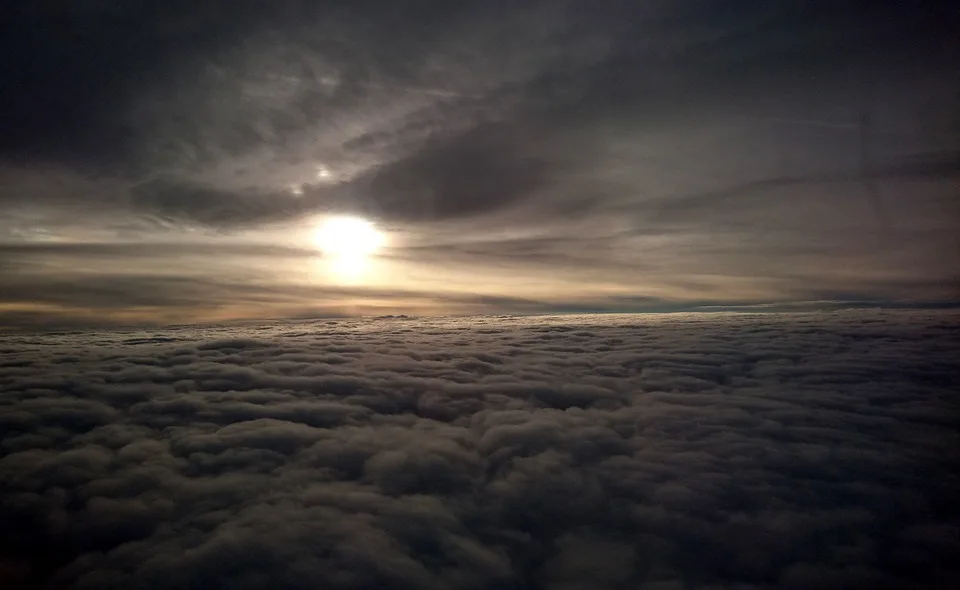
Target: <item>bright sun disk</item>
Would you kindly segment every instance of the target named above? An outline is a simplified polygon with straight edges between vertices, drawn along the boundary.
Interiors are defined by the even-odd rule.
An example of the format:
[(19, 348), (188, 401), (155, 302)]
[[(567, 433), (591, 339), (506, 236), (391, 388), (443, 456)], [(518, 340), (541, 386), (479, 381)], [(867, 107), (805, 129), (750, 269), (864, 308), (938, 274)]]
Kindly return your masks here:
[(316, 230), (313, 236), (315, 245), (329, 258), (333, 269), (341, 269), (336, 274), (344, 274), (344, 269), (352, 269), (357, 270), (365, 265), (366, 260), (378, 250), (385, 242), (385, 235), (376, 228), (372, 222), (361, 218), (344, 216), (337, 216), (325, 219)]

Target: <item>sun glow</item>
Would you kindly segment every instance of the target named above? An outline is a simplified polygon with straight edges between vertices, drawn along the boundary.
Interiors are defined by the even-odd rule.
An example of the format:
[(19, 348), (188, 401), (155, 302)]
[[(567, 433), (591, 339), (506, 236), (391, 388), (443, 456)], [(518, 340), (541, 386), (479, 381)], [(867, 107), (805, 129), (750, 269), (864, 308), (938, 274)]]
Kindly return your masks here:
[(331, 273), (342, 279), (357, 279), (367, 272), (371, 258), (385, 243), (385, 235), (375, 227), (373, 223), (362, 218), (342, 216), (328, 217), (318, 226), (313, 236), (314, 243), (323, 253), (328, 262)]

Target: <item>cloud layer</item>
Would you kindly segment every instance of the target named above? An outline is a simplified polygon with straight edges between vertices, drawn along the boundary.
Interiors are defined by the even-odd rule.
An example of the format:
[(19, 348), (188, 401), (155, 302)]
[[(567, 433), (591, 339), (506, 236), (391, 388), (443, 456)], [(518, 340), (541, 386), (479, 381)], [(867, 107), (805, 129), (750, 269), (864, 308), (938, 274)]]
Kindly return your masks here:
[[(940, 2), (801, 0), (741, 0), (736, 11), (722, 0), (606, 1), (598, 9), (570, 0), (542, 0), (514, 5), (476, 1), (404, 0), (386, 8), (370, 0), (204, 1), (57, 3), (14, 0), (0, 31), (0, 300), (0, 323), (70, 323), (103, 317), (105, 323), (300, 317), (312, 300), (303, 291), (334, 292), (343, 280), (311, 269), (311, 228), (327, 213), (362, 214), (390, 234), (382, 271), (363, 278), (370, 292), (361, 306), (379, 313), (470, 313), (458, 300), (475, 295), (532, 301), (544, 312), (573, 303), (583, 308), (645, 311), (618, 305), (617, 297), (654, 298), (676, 307), (696, 303), (788, 302), (824, 298), (939, 301), (958, 298), (958, 137), (957, 13)], [(274, 294), (251, 300), (229, 296), (237, 283), (255, 283)], [(410, 305), (410, 294), (426, 286), (429, 305)], [(114, 313), (89, 303), (92, 290)]]
[(137, 588), (661, 588), (941, 588), (960, 581), (957, 498), (957, 390), (960, 344), (955, 315), (946, 312), (867, 312), (514, 318), (292, 321), (267, 325), (5, 336), (0, 341), (0, 582), (5, 587)]

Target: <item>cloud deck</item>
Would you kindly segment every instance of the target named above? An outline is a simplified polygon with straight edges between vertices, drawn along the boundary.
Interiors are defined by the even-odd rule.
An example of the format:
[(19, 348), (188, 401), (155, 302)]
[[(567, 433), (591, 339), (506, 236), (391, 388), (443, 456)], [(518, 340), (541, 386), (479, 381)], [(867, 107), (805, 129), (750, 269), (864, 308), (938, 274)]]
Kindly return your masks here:
[(808, 314), (714, 314), (521, 318), (295, 321), (256, 326), (2, 336), (0, 344), (0, 580), (5, 587), (136, 588), (795, 588), (886, 588), (943, 587), (960, 580), (958, 568), (957, 369), (960, 346), (955, 316), (944, 313), (864, 311)]

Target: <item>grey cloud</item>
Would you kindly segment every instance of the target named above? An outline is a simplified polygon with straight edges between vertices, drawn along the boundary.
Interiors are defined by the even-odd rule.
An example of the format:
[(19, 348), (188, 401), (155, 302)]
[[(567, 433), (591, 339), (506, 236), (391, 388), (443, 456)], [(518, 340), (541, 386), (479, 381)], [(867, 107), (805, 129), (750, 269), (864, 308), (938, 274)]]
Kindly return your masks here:
[[(411, 2), (381, 11), (374, 2), (331, 1), (270, 4), (208, 2), (201, 10), (184, 2), (89, 8), (21, 3), (3, 25), (0, 74), (15, 91), (0, 97), (6, 132), (0, 140), (0, 270), (0, 324), (82, 326), (138, 314), (151, 323), (190, 321), (222, 313), (302, 317), (383, 312), (365, 304), (346, 310), (335, 298), (417, 299), (389, 312), (416, 313), (429, 305), (451, 312), (637, 310), (732, 304), (768, 294), (769, 300), (842, 299), (933, 299), (953, 296), (955, 229), (948, 201), (956, 174), (953, 114), (949, 14), (886, 0), (871, 9), (823, 0), (797, 0), (775, 5), (750, 0), (738, 11), (712, 0), (659, 3), (609, 2), (596, 11), (574, 2), (541, 2), (502, 10), (488, 3)], [(245, 239), (272, 240), (286, 229), (302, 231), (309, 215), (332, 211), (359, 212), (413, 240), (382, 253), (434, 276), (453, 268), (460, 275), (510, 274), (582, 286), (582, 297), (513, 296), (287, 288), (282, 265), (312, 255), (304, 249), (235, 244)], [(861, 223), (870, 213), (869, 186), (854, 189), (857, 101), (870, 89), (876, 166), (869, 170), (897, 231), (878, 236), (881, 226)], [(503, 287), (462, 281), (450, 288), (486, 292)], [(637, 295), (620, 298), (596, 294), (613, 285)], [(920, 151), (938, 158), (915, 162), (896, 159)], [(95, 273), (74, 273), (81, 258)], [(827, 269), (842, 266), (854, 270), (842, 277)], [(317, 178), (317, 166), (327, 167), (331, 177)]]
[(728, 216), (742, 215), (745, 211), (766, 206), (777, 199), (775, 195), (779, 189), (810, 187), (825, 190), (838, 186), (851, 186), (859, 188), (866, 208), (872, 208), (879, 222), (886, 226), (892, 222), (886, 215), (883, 194), (871, 188), (871, 183), (887, 181), (947, 181), (960, 179), (960, 167), (954, 153), (945, 152), (902, 156), (881, 164), (866, 162), (862, 170), (837, 173), (779, 177), (753, 181), (736, 186), (694, 195), (676, 195), (635, 205), (635, 209), (646, 213), (647, 219), (655, 224), (681, 221), (716, 222), (718, 207)]
[[(219, 177), (213, 187), (193, 187), (192, 176), (252, 155), (254, 170), (246, 170), (261, 190), (282, 170), (319, 159), (378, 160), (381, 148), (417, 150), (404, 129), (432, 135), (443, 127), (467, 129), (474, 124), (470, 96), (484, 96), (506, 84), (522, 87), (565, 52), (567, 65), (577, 62), (583, 42), (572, 37), (560, 48), (552, 38), (567, 27), (564, 6), (547, 3), (505, 13), (490, 11), (484, 4), (452, 8), (433, 2), (413, 2), (401, 9), (369, 11), (373, 4), (331, 0), (274, 6), (253, 2), (236, 3), (212, 2), (199, 10), (179, 1), (153, 7), (138, 3), (94, 11), (46, 5), (41, 9), (25, 6), (10, 10), (4, 37), (8, 56), (0, 65), (4, 78), (18, 81), (17, 93), (4, 93), (3, 111), (9, 123), (1, 148), (7, 159), (61, 165), (96, 175), (140, 179), (160, 171), (173, 172), (177, 192), (192, 192), (197, 199), (218, 201), (235, 179)], [(184, 213), (184, 202), (154, 193), (149, 200)], [(227, 210), (223, 219), (210, 219), (200, 204), (199, 220), (229, 224), (235, 220)], [(389, 146), (369, 145), (376, 137), (387, 137)], [(451, 113), (449, 103), (469, 103)], [(435, 56), (433, 64), (423, 63), (427, 53)], [(250, 202), (237, 208), (254, 213)], [(459, 115), (461, 123), (442, 122)]]
[[(292, 318), (372, 316), (383, 315), (382, 302), (389, 302), (391, 310), (406, 310), (410, 314), (432, 314), (442, 311), (465, 313), (496, 311), (524, 314), (617, 312), (764, 311), (828, 310), (858, 308), (907, 309), (949, 309), (958, 307), (954, 299), (960, 288), (957, 279), (892, 278), (884, 280), (860, 279), (845, 283), (837, 280), (835, 287), (813, 286), (803, 273), (788, 268), (779, 271), (780, 300), (708, 298), (712, 285), (695, 277), (665, 276), (662, 264), (631, 263), (630, 269), (668, 282), (695, 295), (672, 298), (637, 295), (526, 298), (495, 294), (423, 291), (385, 288), (293, 284), (278, 286), (253, 273), (240, 273), (232, 278), (194, 274), (143, 275), (119, 272), (109, 274), (65, 273), (58, 277), (22, 275), (5, 278), (0, 295), (0, 304), (26, 307), (22, 309), (0, 310), (0, 323), (6, 331), (39, 329), (50, 330), (104, 326), (180, 324), (203, 319), (204, 315), (232, 305), (246, 305), (257, 312)], [(210, 244), (189, 250), (194, 255), (244, 254), (273, 257), (305, 257), (312, 253), (294, 248), (221, 245)], [(516, 260), (505, 251), (514, 248), (510, 241), (466, 249), (451, 258), (487, 262), (507, 269)], [(113, 260), (150, 252), (150, 245), (132, 245), (132, 253), (110, 244), (90, 244), (77, 248), (84, 259)], [(58, 245), (9, 246), (10, 250), (26, 256), (41, 256), (62, 250)], [(481, 374), (498, 372), (496, 366), (482, 360), (468, 360), (456, 366), (464, 371)], [(544, 260), (558, 268), (569, 268), (577, 258), (560, 251), (544, 254)], [(617, 268), (579, 257), (594, 267), (580, 277), (604, 279)], [(148, 307), (153, 315), (126, 319), (112, 315), (116, 309), (135, 309)], [(153, 338), (130, 337), (128, 344), (173, 342), (177, 339), (160, 336)], [(432, 248), (416, 248), (395, 256), (405, 257), (414, 254), (428, 260)], [(532, 241), (521, 247), (553, 248), (554, 241)], [(196, 357), (188, 355), (163, 362), (187, 364)], [(177, 246), (158, 245), (166, 253), (181, 252)], [(181, 266), (188, 269), (189, 259), (180, 253)], [(30, 310), (31, 305), (54, 306), (50, 309)], [(576, 352), (569, 346), (559, 348), (557, 352)], [(355, 301), (348, 307), (342, 303), (344, 297)], [(363, 305), (367, 300), (381, 304)], [(518, 262), (518, 270), (528, 268)]]
[(158, 179), (147, 182), (132, 188), (130, 202), (134, 210), (179, 223), (196, 224), (218, 228), (229, 228), (257, 223), (269, 223), (279, 220), (299, 217), (309, 210), (304, 208), (304, 203), (286, 194), (279, 192), (272, 194), (257, 190), (235, 191), (184, 181)]
[(0, 579), (14, 587), (177, 588), (205, 584), (226, 587), (349, 588), (716, 588), (898, 588), (950, 586), (960, 580), (954, 560), (958, 516), (955, 405), (960, 347), (955, 312), (868, 310), (789, 314), (713, 314), (285, 321), (271, 324), (3, 335), (0, 375), (0, 559)]
[(335, 305), (345, 297), (376, 298), (399, 301), (407, 299), (493, 307), (497, 306), (536, 309), (537, 301), (507, 296), (434, 292), (364, 287), (291, 285), (286, 288), (267, 283), (241, 279), (225, 280), (187, 275), (143, 275), (116, 273), (97, 275), (63, 276), (59, 278), (20, 276), (5, 281), (0, 301), (19, 303), (23, 302), (70, 305), (96, 310), (117, 307), (155, 306), (188, 311), (192, 307), (215, 307), (225, 302), (257, 304), (291, 304), (309, 314), (311, 301), (325, 307)]
[(557, 171), (550, 168), (553, 164), (542, 160), (538, 153), (526, 154), (534, 140), (525, 138), (507, 124), (482, 127), (436, 145), (427, 145), (410, 156), (373, 171), (368, 179), (361, 179), (353, 189), (372, 201), (370, 208), (375, 215), (390, 220), (423, 221), (443, 221), (448, 219), (490, 213), (537, 195), (540, 190), (557, 181)]
[(562, 181), (561, 162), (548, 160), (539, 139), (534, 137), (517, 122), (484, 125), (440, 139), (431, 139), (393, 160), (375, 166), (354, 179), (333, 187), (320, 183), (303, 185), (304, 194), (299, 198), (283, 190), (271, 193), (257, 186), (239, 191), (185, 181), (158, 179), (137, 186), (131, 191), (130, 206), (136, 211), (180, 223), (226, 228), (300, 218), (308, 214), (327, 211), (361, 212), (388, 223), (407, 222), (437, 222), (492, 213), (541, 195), (541, 191)]
[[(10, 123), (0, 148), (17, 162), (56, 164), (113, 180), (121, 178), (140, 185), (131, 198), (136, 207), (191, 221), (226, 226), (298, 215), (303, 207), (321, 207), (324, 199), (284, 200), (275, 195), (315, 162), (329, 160), (368, 174), (356, 187), (374, 191), (368, 198), (387, 215), (405, 219), (434, 215), (439, 219), (476, 214), (529, 197), (533, 189), (566, 185), (565, 164), (596, 150), (571, 131), (621, 118), (628, 128), (658, 119), (687, 124), (690, 111), (706, 112), (749, 87), (792, 78), (809, 68), (836, 76), (839, 53), (862, 62), (864, 49), (898, 54), (896, 32), (911, 27), (928, 32), (932, 44), (945, 27), (931, 7), (912, 11), (890, 1), (874, 12), (822, 1), (797, 1), (773, 8), (753, 2), (748, 10), (730, 11), (717, 2), (700, 0), (668, 6), (638, 6), (620, 1), (593, 12), (572, 3), (544, 3), (504, 12), (482, 3), (452, 8), (437, 2), (412, 2), (401, 9), (369, 11), (373, 3), (303, 2), (281, 5), (211, 2), (199, 10), (185, 2), (89, 9), (21, 6), (10, 13), (3, 78), (17, 81), (17, 92), (4, 94), (3, 110)], [(534, 124), (551, 130), (552, 156), (526, 153), (524, 142), (508, 132), (489, 141), (487, 125), (497, 121), (518, 127)], [(100, 195), (84, 195), (85, 207), (101, 200)]]
[[(231, 18), (223, 19), (223, 3), (214, 3), (198, 11), (179, 1), (157, 5), (138, 1), (110, 7), (100, 2), (87, 9), (78, 5), (42, 5), (15, 1), (4, 24), (5, 56), (1, 66), (4, 79), (18, 81), (18, 93), (3, 93), (4, 118), (10, 124), (1, 144), (4, 155), (69, 161), (87, 166), (100, 157), (99, 165), (113, 166), (134, 144), (129, 123), (121, 118), (137, 85), (190, 56), (209, 55), (237, 41), (254, 27), (263, 24), (263, 11), (246, 1), (246, 8), (234, 11)], [(38, 100), (46, 107), (37, 109)]]
[(319, 253), (314, 249), (262, 244), (173, 241), (143, 242), (34, 242), (0, 243), (0, 254), (25, 258), (32, 257), (67, 257), (112, 259), (117, 258), (151, 258), (175, 255), (180, 256), (236, 256), (290, 258), (316, 257)]

